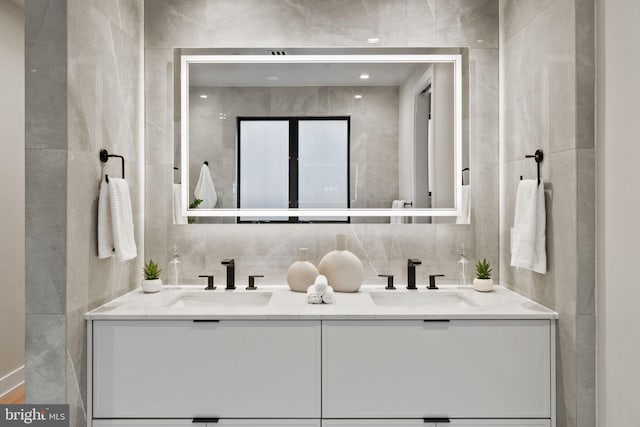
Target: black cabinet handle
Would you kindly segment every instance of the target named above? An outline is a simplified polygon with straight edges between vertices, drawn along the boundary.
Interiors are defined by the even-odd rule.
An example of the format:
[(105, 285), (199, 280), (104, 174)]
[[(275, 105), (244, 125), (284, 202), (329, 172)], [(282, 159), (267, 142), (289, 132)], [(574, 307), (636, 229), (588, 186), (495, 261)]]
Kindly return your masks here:
[(219, 422), (219, 418), (202, 418), (198, 417), (200, 418), (193, 418), (192, 423), (217, 423)]
[(424, 423), (450, 423), (450, 419), (448, 418), (423, 418)]
[(193, 323), (219, 323), (220, 321), (221, 320), (213, 319), (195, 319), (194, 318)]
[(424, 319), (423, 322), (428, 323), (446, 323), (451, 321), (448, 319)]

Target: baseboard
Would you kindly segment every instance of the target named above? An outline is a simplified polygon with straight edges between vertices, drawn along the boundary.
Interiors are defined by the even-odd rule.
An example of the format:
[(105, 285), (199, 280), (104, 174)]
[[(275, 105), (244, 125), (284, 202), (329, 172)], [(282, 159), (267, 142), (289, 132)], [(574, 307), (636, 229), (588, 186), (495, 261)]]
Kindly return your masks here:
[(24, 365), (23, 365), (1, 378), (0, 379), (0, 397), (2, 397), (10, 392), (19, 386), (24, 383)]

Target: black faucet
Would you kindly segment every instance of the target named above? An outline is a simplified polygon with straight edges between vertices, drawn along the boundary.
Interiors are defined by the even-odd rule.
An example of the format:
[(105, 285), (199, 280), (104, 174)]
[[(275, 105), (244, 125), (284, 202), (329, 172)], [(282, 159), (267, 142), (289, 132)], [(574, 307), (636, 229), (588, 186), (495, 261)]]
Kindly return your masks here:
[(417, 290), (416, 281), (416, 265), (420, 265), (421, 261), (417, 259), (408, 259), (408, 268), (407, 279), (408, 283), (407, 285), (407, 289), (412, 290)]
[(226, 259), (221, 262), (222, 265), (226, 265), (226, 290), (235, 290), (235, 264), (234, 259)]
[(199, 277), (208, 279), (206, 288), (203, 289), (207, 290), (215, 290), (216, 288), (214, 284), (214, 276), (212, 275), (199, 275)]
[(394, 285), (394, 276), (392, 275), (383, 274), (379, 274), (378, 277), (386, 277), (387, 279), (387, 285), (385, 288), (385, 289), (390, 290), (395, 290), (396, 288)]
[(440, 289), (436, 286), (436, 282), (435, 278), (438, 277), (443, 277), (446, 275), (442, 274), (439, 274), (435, 275), (429, 275), (429, 284), (427, 288), (428, 289), (435, 290)]
[(256, 290), (257, 288), (257, 286), (255, 284), (255, 278), (261, 278), (265, 276), (263, 275), (249, 275), (248, 278), (248, 288), (247, 286), (246, 290)]

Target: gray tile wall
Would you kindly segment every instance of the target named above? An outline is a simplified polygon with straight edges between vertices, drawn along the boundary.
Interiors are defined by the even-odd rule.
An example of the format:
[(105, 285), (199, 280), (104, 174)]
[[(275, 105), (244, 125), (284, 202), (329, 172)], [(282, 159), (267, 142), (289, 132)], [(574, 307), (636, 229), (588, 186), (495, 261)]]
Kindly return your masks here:
[[(500, 266), (502, 282), (531, 298), (553, 308), (561, 314), (558, 324), (557, 393), (558, 426), (595, 426), (595, 401), (594, 250), (595, 246), (594, 135), (593, 107), (594, 103), (594, 47), (593, 40), (594, 18), (592, 0), (500, 0), (501, 146), (501, 181)], [(536, 164), (523, 156), (533, 153), (538, 147), (544, 150), (545, 158), (541, 170), (546, 192), (548, 273), (543, 275), (510, 267), (510, 228), (513, 222), (516, 191), (520, 175), (536, 177)]]
[(67, 263), (66, 248), (66, 229), (67, 119), (66, 96), (67, 48), (67, 15), (66, 0), (36, 0), (25, 3), (25, 105), (26, 253), (26, 287), (25, 356), (26, 402), (62, 403), (66, 402), (65, 359), (66, 337), (65, 331)]
[[(459, 245), (464, 243), (469, 258), (485, 257), (496, 265), (498, 258), (498, 6), (497, 0), (314, 1), (310, 0), (279, 1), (269, 0), (205, 0), (194, 2), (158, 0), (145, 3), (146, 149), (146, 206), (145, 233), (147, 257), (166, 265), (172, 244), (178, 244), (182, 255), (184, 275), (187, 280), (197, 280), (197, 274), (209, 273), (224, 277), (220, 259), (231, 257), (236, 259), (239, 281), (249, 274), (266, 274), (263, 283), (283, 283), (287, 269), (296, 258), (298, 246), (309, 247), (311, 258), (317, 261), (332, 248), (335, 232), (343, 232), (349, 235), (349, 247), (364, 261), (367, 280), (378, 283), (377, 273), (396, 274), (400, 283), (405, 279), (406, 267), (402, 262), (410, 257), (422, 258), (423, 264), (417, 273), (423, 282), (428, 274), (443, 273), (455, 281)], [(381, 37), (380, 46), (419, 47), (470, 46), (470, 135), (471, 181), (479, 184), (474, 187), (472, 225), (460, 226), (448, 224), (426, 225), (355, 224), (349, 225), (197, 225), (175, 226), (171, 223), (171, 184), (173, 180), (172, 47), (250, 47), (367, 46), (367, 37)]]
[[(70, 403), (72, 426), (86, 425), (86, 330), (83, 316), (85, 312), (137, 286), (144, 254), (142, 103), (142, 29), (143, 9), (142, 0), (87, 1), (83, 0), (34, 0), (26, 2), (26, 157), (27, 239), (26, 401), (34, 403)], [(125, 263), (98, 259), (96, 238), (98, 190), (103, 168), (97, 154), (102, 147), (125, 156), (127, 177), (131, 193), (139, 258)], [(104, 167), (104, 173), (120, 176), (120, 165), (112, 160)]]

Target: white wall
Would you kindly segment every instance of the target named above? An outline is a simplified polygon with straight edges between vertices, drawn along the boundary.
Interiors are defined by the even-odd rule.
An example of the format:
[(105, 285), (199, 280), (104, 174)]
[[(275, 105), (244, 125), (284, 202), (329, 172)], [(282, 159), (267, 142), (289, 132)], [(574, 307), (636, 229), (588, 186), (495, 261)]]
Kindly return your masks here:
[(21, 371), (11, 376), (7, 375), (24, 365), (24, 311), (25, 307), (24, 290), (25, 273), (24, 218), (25, 213), (24, 122), (24, 10), (10, 0), (0, 0), (0, 113), (0, 144), (2, 151), (0, 158), (0, 228), (0, 297), (0, 396), (23, 379)]
[(598, 0), (598, 25), (597, 47), (598, 55), (597, 100), (597, 154), (598, 242), (597, 257), (598, 307), (597, 311), (598, 353), (598, 426), (640, 426), (640, 370), (638, 366), (640, 359), (640, 311), (637, 304), (640, 299), (640, 287), (637, 268), (640, 242), (640, 224), (638, 213), (640, 209), (640, 193), (638, 189), (640, 153), (640, 54), (637, 47), (640, 36), (640, 2), (636, 0)]

